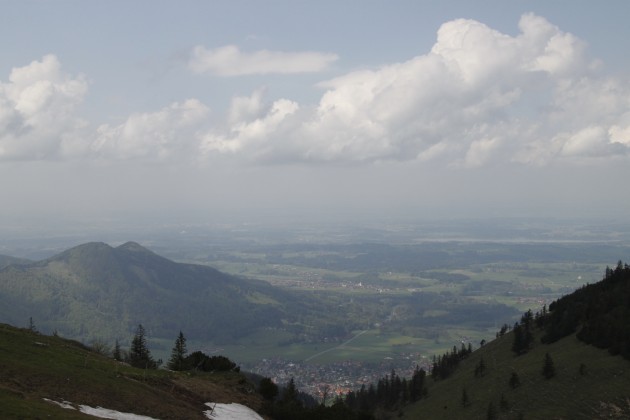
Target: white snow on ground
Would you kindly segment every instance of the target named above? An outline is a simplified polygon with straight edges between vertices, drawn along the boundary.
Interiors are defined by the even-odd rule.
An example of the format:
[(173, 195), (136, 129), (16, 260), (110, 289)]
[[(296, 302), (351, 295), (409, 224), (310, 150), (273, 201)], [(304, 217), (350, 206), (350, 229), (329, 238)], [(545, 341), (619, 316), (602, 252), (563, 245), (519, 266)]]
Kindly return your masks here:
[[(205, 403), (211, 409), (204, 412), (208, 419), (217, 420), (263, 420), (263, 418), (251, 409), (243, 405), (235, 403), (226, 404), (220, 403)], [(94, 408), (86, 405), (79, 405), (78, 408), (82, 413), (100, 418), (119, 420), (158, 420), (151, 417), (133, 414), (134, 413), (125, 413), (99, 407)], [(77, 408), (73, 403), (66, 401), (60, 402), (44, 398), (45, 401), (58, 405), (63, 408), (76, 410)]]
[(59, 402), (45, 398), (44, 399), (45, 401), (55, 404), (63, 408), (70, 409), (76, 409), (70, 402), (66, 401)]
[(207, 418), (214, 420), (263, 420), (263, 418), (250, 408), (240, 404), (234, 403), (227, 404), (217, 403), (205, 403), (211, 409), (204, 412)]
[(85, 414), (100, 418), (119, 420), (157, 420), (150, 417), (129, 413), (125, 413), (107, 409), (100, 407), (96, 407), (96, 408), (85, 405), (79, 405), (78, 408), (72, 403), (67, 401), (60, 402), (44, 398), (45, 401), (56, 404), (63, 408), (76, 410), (77, 409)]
[(147, 416), (138, 415), (130, 413), (124, 413), (120, 412), (99, 407), (95, 408), (88, 406), (84, 405), (80, 405), (79, 410), (84, 413), (96, 417), (109, 419), (122, 420), (157, 420)]

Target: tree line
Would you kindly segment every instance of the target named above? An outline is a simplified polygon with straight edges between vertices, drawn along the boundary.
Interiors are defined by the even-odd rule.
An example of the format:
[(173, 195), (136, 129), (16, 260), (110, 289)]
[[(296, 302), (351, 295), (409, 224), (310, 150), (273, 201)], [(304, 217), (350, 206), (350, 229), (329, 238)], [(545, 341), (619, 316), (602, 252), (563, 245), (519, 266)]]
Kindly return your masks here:
[[(607, 267), (603, 279), (597, 283), (585, 285), (568, 295), (561, 297), (534, 314), (530, 310), (524, 313), (520, 321), (514, 324), (512, 350), (518, 355), (527, 353), (534, 344), (533, 333), (534, 329), (539, 329), (543, 332), (541, 343), (552, 343), (575, 333), (578, 339), (588, 344), (607, 350), (613, 355), (620, 355), (626, 359), (630, 359), (630, 266), (620, 261), (614, 269)], [(505, 324), (496, 337), (502, 336), (509, 328)]]
[[(180, 371), (195, 370), (208, 372), (213, 371), (232, 371), (239, 372), (240, 368), (232, 361), (228, 358), (220, 355), (214, 356), (209, 356), (200, 351), (196, 351), (190, 354), (187, 351), (186, 339), (182, 331), (180, 331), (172, 349), (171, 354), (166, 366), (169, 370)], [(130, 364), (131, 366), (143, 369), (158, 369), (163, 363), (161, 359), (155, 360), (152, 356), (147, 344), (146, 332), (142, 324), (139, 324), (133, 338), (128, 352), (122, 351), (117, 339), (113, 352), (113, 358), (119, 361), (123, 361)]]
[(361, 413), (366, 413), (373, 412), (376, 408), (381, 407), (391, 410), (404, 405), (415, 402), (427, 396), (428, 393), (426, 385), (426, 371), (416, 366), (415, 371), (410, 379), (399, 377), (393, 369), (391, 373), (378, 380), (376, 386), (372, 383), (366, 388), (364, 384), (358, 392), (351, 391), (347, 393), (343, 401), (348, 407)]
[(614, 269), (607, 267), (602, 281), (594, 284), (587, 284), (570, 295), (561, 298), (550, 305), (550, 315), (545, 323), (545, 333), (542, 340), (550, 343), (577, 331), (576, 337), (584, 342), (609, 351), (612, 355), (620, 355), (626, 359), (630, 359), (630, 266), (620, 261)]

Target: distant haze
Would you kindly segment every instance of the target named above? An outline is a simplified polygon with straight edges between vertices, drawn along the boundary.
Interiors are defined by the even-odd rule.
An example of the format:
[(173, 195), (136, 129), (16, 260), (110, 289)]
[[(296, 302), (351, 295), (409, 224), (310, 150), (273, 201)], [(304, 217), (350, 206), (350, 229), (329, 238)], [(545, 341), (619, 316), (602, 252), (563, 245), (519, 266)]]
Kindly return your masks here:
[(5, 230), (106, 225), (247, 222), (263, 223), (414, 219), (530, 217), (626, 219), (630, 213), (630, 59), (628, 53), (630, 3), (620, 0), (601, 3), (582, 1), (478, 1), (324, 2), (186, 1), (86, 2), (77, 0), (60, 2), (26, 1), (4, 2), (1, 7), (0, 37), (5, 40), (0, 67), (0, 227)]

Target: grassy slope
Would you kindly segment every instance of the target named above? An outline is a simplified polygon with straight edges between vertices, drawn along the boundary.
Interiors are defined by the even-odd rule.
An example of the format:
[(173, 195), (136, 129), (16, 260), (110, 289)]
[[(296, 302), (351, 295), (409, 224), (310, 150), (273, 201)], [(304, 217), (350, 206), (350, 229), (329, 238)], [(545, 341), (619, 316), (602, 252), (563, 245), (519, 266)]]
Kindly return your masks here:
[[(453, 376), (429, 385), (429, 397), (405, 409), (403, 419), (486, 419), (490, 401), (494, 404), (500, 419), (518, 419), (520, 414), (525, 419), (575, 419), (630, 418), (630, 362), (617, 356), (610, 356), (608, 352), (585, 344), (571, 336), (550, 345), (537, 344), (528, 354), (517, 357), (511, 352), (512, 334), (507, 335), (489, 343), (462, 362)], [(541, 374), (546, 351), (551, 354), (556, 370), (556, 376), (548, 381)], [(487, 367), (486, 374), (478, 379), (474, 375), (474, 370), (482, 357)], [(513, 371), (519, 375), (521, 386), (515, 389), (510, 388), (508, 381)], [(465, 387), (470, 401), (470, 406), (462, 407), (462, 391)], [(509, 410), (499, 410), (502, 393), (509, 404)], [(581, 363), (586, 364), (586, 375), (581, 375), (579, 371)]]
[(106, 408), (164, 419), (203, 418), (206, 402), (238, 402), (260, 411), (262, 400), (255, 394), (251, 394), (252, 386), (238, 373), (214, 374), (190, 374), (161, 370), (145, 371), (136, 369), (90, 351), (77, 342), (55, 337), (35, 334), (0, 323), (0, 418), (88, 418), (77, 411), (65, 409), (44, 401), (44, 397), (56, 401), (66, 400), (73, 403)]

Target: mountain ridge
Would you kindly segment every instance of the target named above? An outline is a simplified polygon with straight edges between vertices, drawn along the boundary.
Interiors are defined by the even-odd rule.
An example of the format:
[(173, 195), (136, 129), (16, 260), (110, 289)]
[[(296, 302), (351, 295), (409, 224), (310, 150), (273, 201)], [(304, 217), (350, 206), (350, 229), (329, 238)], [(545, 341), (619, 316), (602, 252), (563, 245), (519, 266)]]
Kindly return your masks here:
[(18, 265), (31, 263), (33, 261), (27, 259), (14, 257), (6, 255), (0, 255), (0, 270), (4, 268), (5, 267), (12, 265)]
[[(0, 312), (3, 320), (18, 326), (30, 317), (40, 320), (41, 327), (61, 333), (73, 338), (96, 338), (96, 334), (104, 334), (110, 339), (127, 336), (139, 322), (161, 336), (175, 336), (180, 329), (185, 329), (192, 336), (219, 337), (236, 335), (260, 325), (274, 326), (280, 323), (281, 313), (269, 305), (260, 305), (248, 300), (248, 292), (274, 295), (282, 293), (265, 282), (240, 278), (223, 273), (211, 267), (174, 262), (158, 255), (134, 242), (128, 242), (116, 247), (100, 242), (92, 242), (76, 246), (44, 260), (16, 265), (9, 265), (0, 270), (0, 302), (14, 302)], [(233, 328), (225, 324), (226, 318), (234, 319)], [(192, 319), (204, 320), (205, 326)]]

